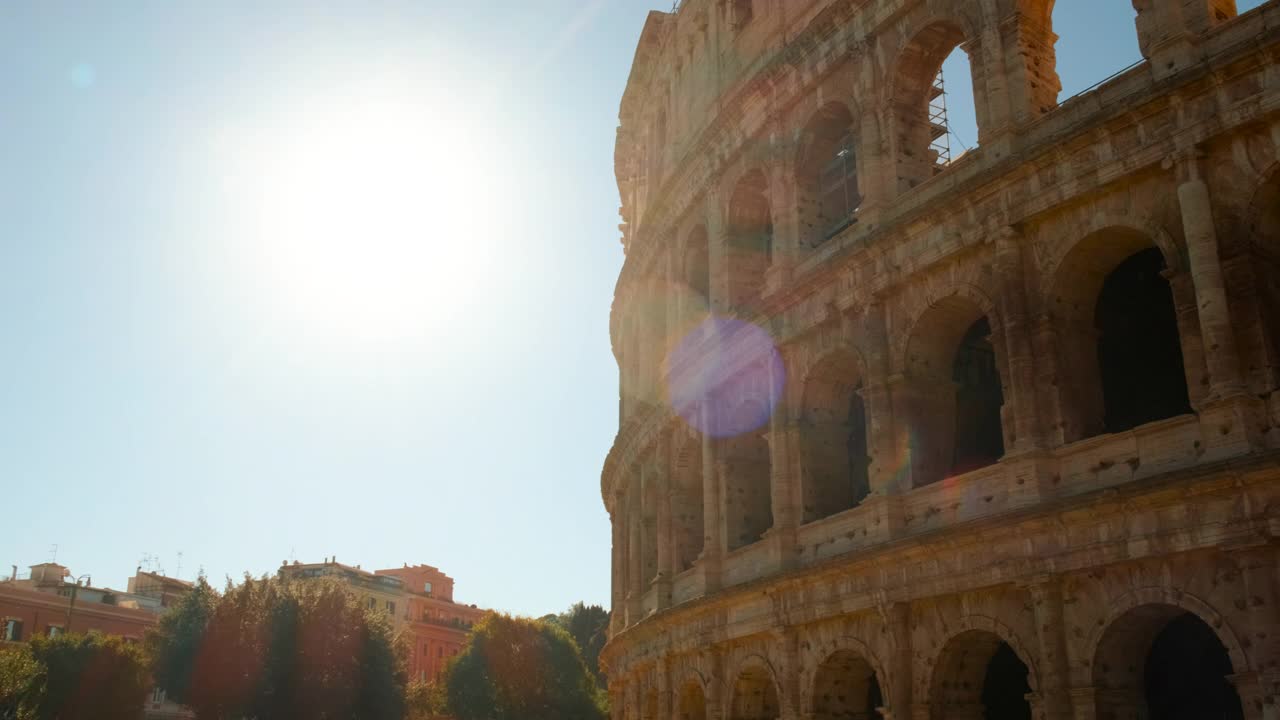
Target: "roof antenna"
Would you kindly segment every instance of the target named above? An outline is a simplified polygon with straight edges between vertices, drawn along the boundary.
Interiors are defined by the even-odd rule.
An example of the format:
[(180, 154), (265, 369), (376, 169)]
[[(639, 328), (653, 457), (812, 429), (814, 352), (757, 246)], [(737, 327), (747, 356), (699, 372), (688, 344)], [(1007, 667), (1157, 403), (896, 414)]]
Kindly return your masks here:
[(55, 543), (50, 546), (50, 558), (49, 562), (56, 564), (57, 560), (57, 556), (59, 545)]

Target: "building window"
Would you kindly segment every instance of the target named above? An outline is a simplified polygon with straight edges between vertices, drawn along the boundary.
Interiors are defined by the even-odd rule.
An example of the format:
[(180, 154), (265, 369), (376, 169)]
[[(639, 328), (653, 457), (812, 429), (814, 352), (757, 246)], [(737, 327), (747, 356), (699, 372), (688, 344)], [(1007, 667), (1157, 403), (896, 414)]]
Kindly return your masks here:
[(424, 592), (429, 595), (433, 593), (433, 584), (429, 581), (424, 583)]
[(437, 657), (442, 659), (443, 655), (443, 648), (438, 646), (437, 651)]
[(4, 621), (3, 632), (3, 640), (10, 642), (18, 642), (22, 640), (22, 621), (14, 619), (8, 619)]
[(159, 687), (155, 687), (153, 691), (151, 699), (152, 703), (157, 704), (163, 704), (167, 698), (166, 691)]
[(64, 630), (63, 626), (55, 625), (48, 625), (47, 628), (47, 633), (48, 637), (53, 638), (59, 637), (63, 634)]
[(376, 600), (371, 597), (367, 599), (367, 605), (370, 610), (376, 609)]
[(386, 601), (386, 608), (387, 612), (393, 616), (395, 615), (396, 607), (395, 602), (391, 601)]

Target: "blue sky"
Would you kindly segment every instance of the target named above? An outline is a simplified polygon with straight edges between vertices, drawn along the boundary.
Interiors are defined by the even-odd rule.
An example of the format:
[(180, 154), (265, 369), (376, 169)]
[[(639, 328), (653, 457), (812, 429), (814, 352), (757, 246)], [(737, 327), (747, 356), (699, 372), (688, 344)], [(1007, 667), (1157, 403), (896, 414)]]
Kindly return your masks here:
[[(608, 604), (610, 531), (599, 495), (599, 471), (617, 426), (617, 375), (606, 333), (613, 286), (622, 261), (612, 160), (618, 103), (646, 12), (671, 3), (635, 0), (566, 0), (185, 2), (126, 0), (119, 2), (6, 3), (0, 11), (0, 272), (0, 562), (21, 566), (56, 558), (100, 585), (121, 586), (145, 555), (170, 574), (222, 576), (273, 571), (284, 559), (316, 561), (327, 555), (371, 569), (425, 561), (453, 575), (459, 600), (537, 616), (582, 600)], [(1055, 11), (1065, 98), (1138, 59), (1129, 0), (1074, 0)]]

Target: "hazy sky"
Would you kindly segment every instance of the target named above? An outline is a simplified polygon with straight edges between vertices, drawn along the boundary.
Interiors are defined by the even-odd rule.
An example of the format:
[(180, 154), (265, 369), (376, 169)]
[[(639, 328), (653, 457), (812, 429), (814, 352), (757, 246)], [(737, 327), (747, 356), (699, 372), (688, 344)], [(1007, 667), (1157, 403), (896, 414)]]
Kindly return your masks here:
[[(599, 472), (617, 424), (617, 372), (608, 344), (608, 314), (621, 257), (612, 161), (618, 104), (646, 11), (672, 5), (651, 0), (387, 0), (30, 2), (0, 6), (0, 562), (26, 567), (52, 556), (100, 585), (120, 586), (146, 555), (155, 568), (190, 579), (201, 567), (212, 579), (273, 571), (282, 560), (318, 561), (329, 554), (367, 569), (429, 562), (455, 577), (459, 601), (538, 615), (584, 600), (608, 604), (610, 531), (599, 493)], [(1068, 0), (1055, 12), (1065, 98), (1138, 59), (1129, 0)], [(952, 80), (954, 119), (964, 127), (963, 93)]]

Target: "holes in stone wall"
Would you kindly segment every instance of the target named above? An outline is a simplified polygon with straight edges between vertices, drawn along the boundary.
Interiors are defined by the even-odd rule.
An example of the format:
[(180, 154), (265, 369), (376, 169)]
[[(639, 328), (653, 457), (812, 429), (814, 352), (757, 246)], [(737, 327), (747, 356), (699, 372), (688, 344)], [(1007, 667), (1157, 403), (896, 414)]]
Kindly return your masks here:
[(972, 630), (953, 637), (944, 649), (934, 670), (933, 689), (930, 699), (931, 717), (937, 720), (959, 716), (994, 720), (1031, 720), (1031, 710), (1026, 695), (1032, 691), (1029, 669), (1013, 648), (992, 632)]

